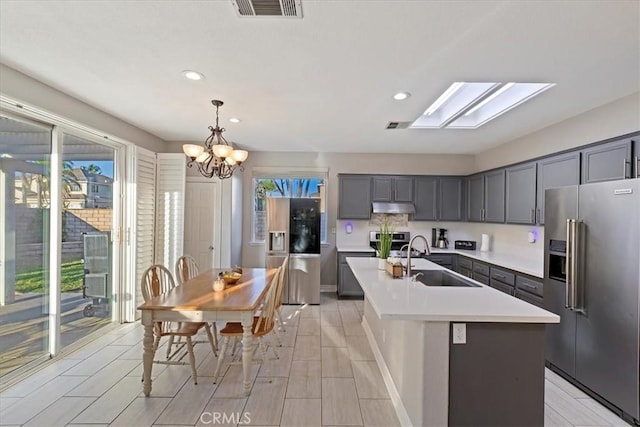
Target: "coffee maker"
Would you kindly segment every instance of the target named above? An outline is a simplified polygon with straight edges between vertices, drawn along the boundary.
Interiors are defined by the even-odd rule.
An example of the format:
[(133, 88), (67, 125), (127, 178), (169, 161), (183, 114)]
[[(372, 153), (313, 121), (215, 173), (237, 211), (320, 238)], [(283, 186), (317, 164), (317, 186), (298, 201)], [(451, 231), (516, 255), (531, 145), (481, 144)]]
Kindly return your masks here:
[(432, 228), (432, 248), (437, 248), (444, 249), (448, 248), (448, 244), (449, 242), (447, 236), (447, 229), (441, 228)]

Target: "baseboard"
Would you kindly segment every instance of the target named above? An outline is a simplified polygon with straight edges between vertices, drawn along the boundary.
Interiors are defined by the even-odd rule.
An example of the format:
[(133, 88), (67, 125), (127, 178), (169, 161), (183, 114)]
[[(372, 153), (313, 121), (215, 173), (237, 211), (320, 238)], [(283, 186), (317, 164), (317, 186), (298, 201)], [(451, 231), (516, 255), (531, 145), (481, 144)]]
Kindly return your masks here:
[(320, 292), (332, 293), (336, 293), (337, 291), (337, 285), (321, 285), (320, 288)]
[(377, 343), (365, 317), (363, 315), (362, 322), (362, 326), (364, 330), (384, 381), (399, 421), (402, 426), (412, 426), (412, 423), (399, 395), (387, 366), (381, 353), (377, 345)]

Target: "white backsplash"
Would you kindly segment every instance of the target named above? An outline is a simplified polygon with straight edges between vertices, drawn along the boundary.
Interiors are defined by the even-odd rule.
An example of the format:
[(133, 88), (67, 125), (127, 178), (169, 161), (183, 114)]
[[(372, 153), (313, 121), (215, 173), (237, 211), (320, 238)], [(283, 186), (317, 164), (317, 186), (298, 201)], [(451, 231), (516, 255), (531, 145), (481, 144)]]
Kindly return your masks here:
[[(473, 240), (477, 242), (477, 249), (480, 249), (481, 235), (487, 233), (490, 237), (490, 251), (500, 253), (512, 253), (522, 257), (543, 260), (544, 226), (532, 226), (462, 222), (433, 222), (409, 221), (407, 225), (395, 227), (395, 231), (410, 231), (412, 235), (423, 234), (430, 243), (432, 228), (444, 228), (448, 230), (449, 248), (453, 248), (455, 240)], [(369, 246), (369, 231), (378, 231), (378, 227), (365, 220), (338, 220), (336, 224), (336, 246), (353, 248)], [(537, 232), (537, 240), (534, 244), (528, 242), (528, 231)], [(351, 234), (346, 233), (346, 224), (351, 224), (352, 230)]]

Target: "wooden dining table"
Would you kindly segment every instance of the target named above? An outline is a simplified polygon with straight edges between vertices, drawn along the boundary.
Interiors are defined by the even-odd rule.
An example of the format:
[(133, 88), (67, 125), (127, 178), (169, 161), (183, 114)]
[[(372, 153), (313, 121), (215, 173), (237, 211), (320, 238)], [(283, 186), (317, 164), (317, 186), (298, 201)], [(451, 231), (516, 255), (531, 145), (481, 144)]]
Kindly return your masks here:
[(244, 394), (248, 397), (251, 386), (250, 372), (252, 360), (253, 339), (251, 329), (254, 315), (264, 300), (277, 268), (243, 268), (241, 277), (235, 285), (227, 285), (226, 290), (214, 292), (212, 286), (222, 269), (213, 269), (206, 271), (163, 294), (153, 298), (138, 307), (142, 314), (142, 323), (144, 327), (143, 350), (143, 389), (145, 396), (149, 396), (152, 388), (151, 378), (154, 355), (154, 323), (162, 321), (185, 322), (205, 322), (228, 321), (242, 322), (243, 330), (242, 344), (243, 386)]

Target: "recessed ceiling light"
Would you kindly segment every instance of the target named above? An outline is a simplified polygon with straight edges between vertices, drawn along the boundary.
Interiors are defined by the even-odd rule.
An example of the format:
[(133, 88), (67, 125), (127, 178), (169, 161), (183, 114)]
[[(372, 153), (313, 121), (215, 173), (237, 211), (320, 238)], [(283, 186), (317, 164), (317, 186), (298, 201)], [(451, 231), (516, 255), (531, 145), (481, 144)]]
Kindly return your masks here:
[(203, 74), (196, 71), (188, 70), (186, 70), (181, 73), (183, 74), (185, 78), (196, 81), (204, 79), (205, 77)]
[(519, 83), (511, 82), (507, 83), (491, 82), (455, 82), (419, 117), (411, 124), (410, 128), (477, 128), (511, 109), (541, 93), (555, 84), (544, 83)]
[(229, 122), (234, 123), (239, 123), (242, 121), (238, 118), (234, 118), (236, 117), (232, 118), (229, 118)]
[(395, 94), (394, 93), (393, 98), (396, 100), (405, 100), (412, 95), (408, 92), (399, 92)]

